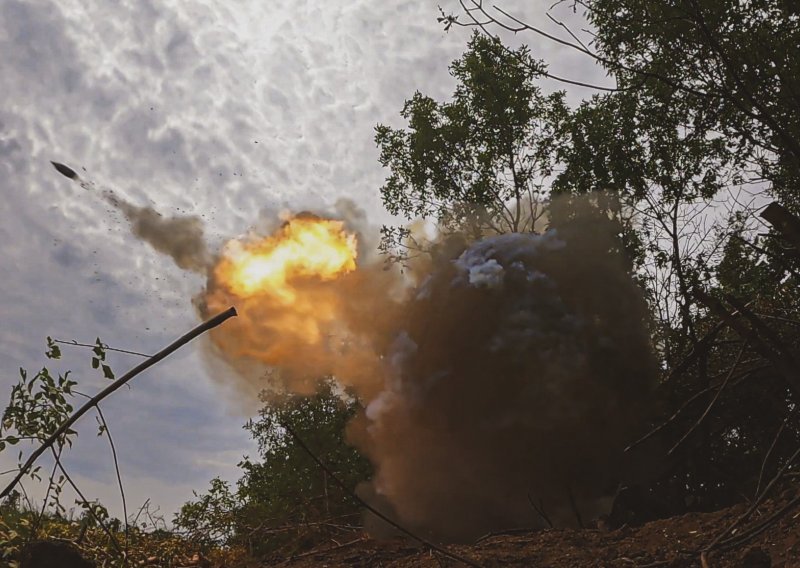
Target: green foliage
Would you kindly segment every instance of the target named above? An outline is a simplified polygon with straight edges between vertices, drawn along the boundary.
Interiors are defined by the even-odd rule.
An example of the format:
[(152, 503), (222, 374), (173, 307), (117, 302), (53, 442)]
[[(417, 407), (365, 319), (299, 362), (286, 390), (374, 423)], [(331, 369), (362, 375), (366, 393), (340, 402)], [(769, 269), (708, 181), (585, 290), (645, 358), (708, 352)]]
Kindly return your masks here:
[(208, 491), (185, 504), (175, 518), (174, 525), (190, 538), (206, 547), (215, 543), (243, 547), (259, 557), (285, 547), (296, 548), (327, 540), (340, 527), (359, 520), (359, 509), (349, 496), (327, 476), (282, 425), (287, 424), (346, 486), (353, 488), (370, 477), (370, 463), (345, 441), (346, 425), (359, 408), (356, 400), (341, 392), (332, 380), (321, 381), (315, 395), (305, 396), (288, 394), (270, 397), (256, 420), (248, 422), (245, 427), (251, 434), (259, 447), (259, 460), (246, 458), (239, 464), (243, 472), (235, 490), (220, 479), (213, 479)]
[(635, 204), (653, 197), (664, 203), (673, 203), (677, 200), (710, 199), (724, 186), (726, 169), (737, 162), (738, 157), (725, 139), (717, 134), (698, 109), (679, 107), (672, 102), (644, 96), (634, 91), (596, 96), (580, 105), (567, 121), (568, 143), (563, 145), (559, 158), (566, 167), (553, 184), (556, 192), (581, 193), (608, 191), (623, 198), (627, 203)]
[[(754, 236), (752, 211), (731, 199), (726, 205), (734, 213), (717, 221), (716, 235), (707, 230), (706, 222), (693, 223), (723, 188), (733, 191), (755, 182), (795, 212), (800, 209), (800, 120), (796, 95), (800, 90), (800, 4), (778, 0), (679, 0), (672, 2), (648, 2), (640, 0), (593, 0), (585, 3), (586, 13), (597, 32), (594, 44), (601, 62), (616, 79), (621, 91), (593, 99), (581, 106), (570, 125), (571, 142), (563, 156), (567, 168), (557, 183), (589, 190), (607, 185), (645, 214), (637, 229), (655, 266), (647, 282), (650, 298), (657, 298), (660, 290), (670, 290), (652, 305), (661, 305), (659, 342), (667, 369), (675, 368), (696, 349), (698, 340), (717, 326), (717, 317), (696, 304), (691, 290), (701, 285), (721, 299), (732, 297), (746, 303), (769, 331), (759, 330), (760, 339), (781, 353), (797, 353), (800, 348), (800, 300), (797, 257), (773, 232)], [(670, 478), (707, 507), (719, 506), (753, 493), (760, 478), (771, 475), (800, 442), (800, 427), (792, 410), (800, 403), (779, 373), (747, 339), (725, 328), (684, 371), (674, 376), (660, 388), (670, 412), (680, 409), (678, 416), (663, 433), (671, 445), (692, 428), (692, 433), (675, 452)]]
[[(67, 509), (62, 502), (64, 487), (68, 481), (66, 475), (55, 467), (47, 478), (38, 464), (29, 473), (30, 478), (47, 483), (47, 496), (42, 504), (30, 502), (27, 495), (14, 489), (0, 506), (0, 566), (17, 567), (22, 549), (31, 541), (52, 539), (73, 542), (83, 556), (109, 568), (142, 565), (166, 567), (189, 565), (197, 560), (198, 543), (165, 529), (167, 525), (144, 505), (126, 531), (124, 521), (112, 517), (106, 507), (98, 501), (74, 500), (75, 508)], [(0, 429), (0, 451), (19, 445), (23, 441), (42, 443), (73, 413), (72, 400), (77, 392), (69, 372), (56, 378), (46, 367), (33, 376), (21, 369), (19, 382), (12, 387), (9, 404), (3, 413)], [(93, 348), (92, 367), (100, 370), (106, 378), (113, 379), (113, 372), (106, 361), (106, 346), (98, 338)], [(206, 546), (207, 557), (216, 560), (218, 564), (237, 561), (240, 552)], [(77, 433), (69, 429), (55, 445), (54, 452), (58, 455), (70, 445)], [(56, 360), (61, 357), (61, 350), (55, 341), (48, 337), (46, 357)], [(108, 435), (106, 423), (98, 413), (99, 435)], [(212, 500), (221, 501), (219, 491), (213, 491)], [(23, 455), (21, 451), (18, 460), (22, 463)], [(75, 518), (76, 507), (80, 515)]]
[(60, 348), (51, 337), (47, 336), (47, 345), (48, 349), (46, 353), (46, 357), (50, 359), (61, 359), (61, 352)]
[[(53, 434), (72, 412), (73, 408), (69, 401), (74, 395), (73, 388), (77, 383), (69, 378), (69, 372), (54, 378), (47, 368), (43, 368), (31, 378), (24, 369), (20, 369), (20, 381), (12, 387), (9, 404), (3, 413), (0, 429), (0, 452), (8, 445), (15, 445), (21, 440), (43, 441)], [(71, 444), (71, 437), (77, 434), (72, 430), (67, 430), (58, 445)]]
[(93, 356), (91, 360), (91, 364), (93, 369), (101, 368), (104, 377), (110, 380), (114, 380), (115, 376), (110, 366), (106, 362), (106, 350), (108, 346), (101, 342), (99, 336), (96, 340), (95, 346), (92, 348)]
[[(798, 400), (779, 371), (746, 341), (731, 329), (723, 328), (708, 348), (702, 350), (694, 365), (662, 384), (661, 391), (670, 413), (680, 408), (677, 418), (662, 434), (672, 445), (696, 424), (700, 424), (674, 454), (669, 478), (678, 483), (693, 500), (695, 506), (711, 509), (738, 501), (744, 496), (750, 497), (770, 479), (800, 445), (800, 423), (796, 412)], [(715, 272), (716, 280), (712, 293), (719, 298), (733, 297), (749, 301), (748, 308), (770, 329), (768, 334), (760, 333), (757, 338), (794, 353), (800, 353), (800, 278), (797, 271), (798, 266), (774, 238), (759, 239), (751, 244), (741, 236), (741, 229), (735, 220), (732, 225), (732, 237), (727, 241), (722, 259)], [(705, 336), (719, 324), (713, 314), (700, 313), (694, 320), (698, 335)], [(679, 354), (678, 361), (689, 355), (688, 351)]]
[[(0, 567), (18, 568), (20, 555), (26, 544), (34, 540), (48, 540), (67, 541), (77, 547), (83, 557), (92, 560), (99, 566), (118, 568), (133, 566), (149, 566), (162, 568), (195, 565), (198, 551), (195, 543), (171, 532), (156, 527), (150, 522), (131, 527), (128, 533), (128, 556), (126, 561), (111, 544), (106, 532), (97, 526), (86, 513), (79, 517), (67, 516), (30, 510), (16, 505), (5, 504), (0, 507)], [(213, 562), (213, 566), (233, 565), (241, 555), (236, 552), (213, 549), (206, 552), (205, 557)], [(121, 542), (126, 539), (119, 519), (109, 519), (115, 538)]]
[[(526, 47), (511, 52), (495, 40), (476, 34), (470, 40), (465, 55), (451, 65), (450, 73), (458, 82), (451, 102), (440, 103), (418, 92), (405, 104), (401, 114), (408, 122), (408, 129), (396, 129), (383, 125), (376, 127), (376, 142), (380, 149), (380, 163), (391, 171), (381, 191), (384, 205), (390, 213), (408, 218), (429, 217), (436, 219), (441, 230), (466, 232), (477, 237), (488, 231), (501, 232), (530, 230), (541, 213), (537, 208), (545, 179), (553, 173), (557, 151), (562, 141), (561, 124), (568, 114), (562, 91), (545, 96), (535, 82), (544, 69), (543, 64), (533, 59)], [(400, 245), (396, 236), (384, 231), (390, 249)]]
[(688, 117), (706, 131), (724, 140), (731, 150), (744, 158), (751, 177), (767, 179), (787, 206), (797, 206), (800, 175), (800, 116), (797, 110), (797, 94), (800, 90), (800, 9), (796, 2), (781, 0), (679, 0), (672, 2), (649, 2), (641, 0), (593, 0), (586, 3), (588, 17), (597, 31), (595, 42), (605, 66), (614, 74), (620, 87), (629, 89), (624, 97), (634, 97), (648, 108), (662, 108), (666, 116)]
[(177, 514), (174, 523), (180, 532), (206, 550), (220, 544), (231, 544), (236, 536), (237, 521), (243, 504), (239, 496), (233, 493), (228, 483), (218, 478), (213, 478), (210, 483), (210, 487), (207, 492), (201, 495), (194, 491), (195, 499), (185, 503)]
[[(42, 444), (52, 436), (72, 414), (77, 382), (70, 378), (70, 371), (54, 376), (48, 368), (42, 368), (36, 375), (30, 376), (26, 370), (20, 368), (20, 381), (12, 386), (8, 405), (3, 412), (0, 427), (0, 452), (23, 441)], [(0, 509), (0, 546), (6, 560), (16, 557), (25, 544), (38, 538), (59, 537), (70, 530), (71, 524), (63, 519), (66, 509), (62, 501), (62, 494), (68, 479), (62, 467), (55, 467), (46, 479), (40, 465), (34, 465), (26, 474), (35, 481), (47, 481), (45, 500), (37, 511), (30, 501), (22, 508), (19, 502), (20, 494), (14, 489)], [(79, 499), (74, 502), (84, 510), (87, 526), (105, 526), (101, 532), (106, 533), (110, 529), (118, 533), (121, 523), (118, 519), (111, 519), (106, 508), (98, 502), (87, 502)], [(71, 447), (77, 432), (68, 428), (55, 442), (50, 450), (59, 460), (65, 447)], [(46, 357), (57, 361), (61, 356), (60, 346), (48, 336)], [(105, 347), (98, 338), (93, 361), (97, 359), (96, 369), (105, 359)], [(107, 561), (114, 559), (120, 561), (118, 550), (109, 548)], [(114, 374), (104, 361), (102, 370), (106, 376)], [(23, 461), (23, 452), (19, 451), (18, 460), (20, 469)], [(106, 431), (103, 423), (101, 433)]]

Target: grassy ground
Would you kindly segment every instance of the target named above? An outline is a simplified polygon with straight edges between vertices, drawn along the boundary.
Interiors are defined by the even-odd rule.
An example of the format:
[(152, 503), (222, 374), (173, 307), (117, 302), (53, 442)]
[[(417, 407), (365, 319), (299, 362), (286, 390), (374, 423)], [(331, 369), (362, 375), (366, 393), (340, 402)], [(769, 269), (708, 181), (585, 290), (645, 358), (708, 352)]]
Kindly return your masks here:
[(245, 556), (244, 551), (202, 546), (178, 534), (165, 530), (142, 527), (130, 527), (126, 534), (125, 528), (117, 522), (110, 522), (111, 531), (107, 532), (96, 526), (92, 526), (79, 520), (8, 507), (0, 507), (0, 566), (17, 567), (23, 550), (29, 543), (39, 540), (46, 540), (72, 543), (83, 557), (94, 562), (99, 566), (113, 567), (125, 565), (124, 558), (128, 558), (127, 566), (144, 566), (174, 568), (182, 566), (231, 565), (241, 564)]

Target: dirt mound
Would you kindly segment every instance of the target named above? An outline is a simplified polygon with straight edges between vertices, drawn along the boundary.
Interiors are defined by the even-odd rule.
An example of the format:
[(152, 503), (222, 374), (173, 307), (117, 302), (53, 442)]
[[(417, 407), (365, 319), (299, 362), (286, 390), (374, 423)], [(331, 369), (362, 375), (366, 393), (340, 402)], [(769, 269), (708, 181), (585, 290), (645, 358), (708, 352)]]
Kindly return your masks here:
[(69, 543), (56, 541), (37, 541), (28, 545), (23, 553), (20, 565), (21, 568), (95, 568), (95, 564), (83, 558), (77, 549)]
[[(448, 547), (449, 551), (486, 567), (502, 566), (572, 568), (585, 566), (630, 568), (661, 567), (677, 568), (702, 566), (701, 551), (716, 539), (719, 544), (704, 558), (707, 568), (800, 568), (800, 489), (793, 489), (757, 507), (749, 517), (721, 539), (716, 538), (751, 508), (747, 503), (712, 513), (694, 513), (653, 522), (635, 528), (625, 527), (616, 530), (592, 529), (575, 530), (555, 529), (533, 531), (519, 530), (485, 536), (473, 545)], [(381, 542), (363, 537), (341, 542), (275, 563), (294, 567), (353, 566), (399, 568), (457, 566), (457, 562), (434, 552), (404, 541)]]

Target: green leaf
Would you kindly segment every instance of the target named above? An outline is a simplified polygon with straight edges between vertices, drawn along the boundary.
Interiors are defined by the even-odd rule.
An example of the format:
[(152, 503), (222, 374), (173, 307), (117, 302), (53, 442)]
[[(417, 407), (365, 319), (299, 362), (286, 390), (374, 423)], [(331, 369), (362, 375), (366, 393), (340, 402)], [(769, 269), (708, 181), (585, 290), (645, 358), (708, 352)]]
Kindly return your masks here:
[(114, 380), (115, 376), (112, 370), (109, 365), (103, 364), (102, 367), (103, 373), (105, 378), (112, 380)]
[(61, 359), (61, 352), (60, 347), (56, 344), (52, 338), (48, 336), (47, 339), (47, 343), (48, 349), (46, 353), (46, 356), (51, 359)]
[(101, 341), (99, 337), (96, 340), (96, 344), (93, 351), (98, 358), (105, 361), (105, 345)]

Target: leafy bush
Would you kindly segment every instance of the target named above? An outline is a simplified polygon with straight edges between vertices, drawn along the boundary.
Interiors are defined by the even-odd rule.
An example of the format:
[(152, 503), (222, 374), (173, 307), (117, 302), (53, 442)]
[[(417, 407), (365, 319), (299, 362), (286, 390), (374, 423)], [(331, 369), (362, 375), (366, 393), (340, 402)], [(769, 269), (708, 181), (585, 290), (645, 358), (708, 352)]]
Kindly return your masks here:
[(309, 396), (286, 394), (269, 398), (256, 419), (244, 425), (259, 446), (259, 461), (245, 457), (239, 465), (244, 473), (234, 489), (218, 478), (212, 480), (209, 490), (183, 506), (174, 521), (175, 526), (198, 545), (205, 547), (221, 544), (231, 547), (243, 547), (255, 556), (265, 556), (279, 549), (299, 549), (326, 541), (336, 534), (359, 529), (359, 510), (348, 495), (319, 467), (283, 425), (288, 425), (346, 486), (352, 488), (369, 477), (371, 469), (368, 461), (345, 441), (346, 424), (359, 408), (357, 400), (340, 391), (333, 380), (322, 380), (316, 393)]

